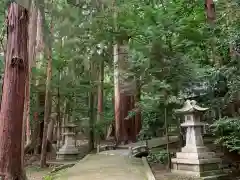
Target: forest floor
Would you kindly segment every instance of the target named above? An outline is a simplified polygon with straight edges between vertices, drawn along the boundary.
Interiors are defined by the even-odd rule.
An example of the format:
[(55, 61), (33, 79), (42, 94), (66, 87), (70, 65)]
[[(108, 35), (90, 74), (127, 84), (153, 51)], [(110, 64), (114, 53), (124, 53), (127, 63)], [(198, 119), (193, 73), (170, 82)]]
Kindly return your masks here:
[[(54, 165), (51, 167), (42, 169), (39, 167), (40, 155), (35, 156), (31, 155), (26, 155), (25, 158), (26, 168), (26, 172), (28, 179), (29, 180), (43, 180), (44, 178), (44, 177), (48, 176), (53, 169), (57, 166), (53, 167)], [(77, 148), (78, 146), (81, 157), (83, 157), (87, 154), (88, 150), (88, 142), (85, 137), (81, 137), (79, 136), (76, 143), (77, 143)], [(48, 152), (47, 161), (50, 162), (54, 162), (56, 159), (56, 153), (55, 151), (49, 154)], [(63, 164), (65, 164), (64, 162)], [(47, 177), (46, 179), (48, 179)]]
[(28, 179), (29, 180), (41, 180), (52, 170), (49, 168), (42, 169), (36, 166), (31, 166), (26, 168), (26, 172)]

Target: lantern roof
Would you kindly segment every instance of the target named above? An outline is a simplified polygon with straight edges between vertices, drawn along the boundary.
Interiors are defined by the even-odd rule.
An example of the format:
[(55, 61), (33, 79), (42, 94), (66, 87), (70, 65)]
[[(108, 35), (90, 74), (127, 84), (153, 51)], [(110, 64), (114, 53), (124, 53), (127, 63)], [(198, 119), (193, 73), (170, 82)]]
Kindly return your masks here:
[(175, 110), (176, 113), (182, 113), (180, 114), (185, 113), (190, 113), (199, 112), (203, 112), (209, 109), (210, 108), (205, 108), (198, 106), (196, 101), (194, 100), (187, 100), (184, 104), (184, 106), (182, 108), (178, 109)]

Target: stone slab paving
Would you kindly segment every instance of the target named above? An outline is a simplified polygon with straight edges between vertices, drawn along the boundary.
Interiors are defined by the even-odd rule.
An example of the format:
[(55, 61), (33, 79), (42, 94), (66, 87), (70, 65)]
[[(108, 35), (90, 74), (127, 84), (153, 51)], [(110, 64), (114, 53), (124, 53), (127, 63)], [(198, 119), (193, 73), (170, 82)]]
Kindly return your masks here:
[[(157, 138), (153, 138), (147, 141), (148, 143), (148, 147), (150, 148), (154, 148), (159, 146), (166, 145), (167, 143), (167, 138), (165, 137), (155, 137)], [(139, 146), (143, 146), (145, 143), (145, 141), (139, 141), (135, 143), (132, 143), (124, 145), (120, 145), (119, 147), (122, 148), (134, 147)], [(169, 136), (169, 143), (174, 143), (178, 141), (179, 141), (179, 137), (177, 136)]]
[(59, 176), (58, 176), (57, 180), (147, 180), (146, 173), (141, 159), (133, 158), (129, 158), (125, 155), (127, 155), (127, 151), (121, 150), (113, 150), (115, 151), (104, 152), (97, 154), (93, 154), (89, 155), (86, 159), (78, 163), (73, 167), (64, 172)]

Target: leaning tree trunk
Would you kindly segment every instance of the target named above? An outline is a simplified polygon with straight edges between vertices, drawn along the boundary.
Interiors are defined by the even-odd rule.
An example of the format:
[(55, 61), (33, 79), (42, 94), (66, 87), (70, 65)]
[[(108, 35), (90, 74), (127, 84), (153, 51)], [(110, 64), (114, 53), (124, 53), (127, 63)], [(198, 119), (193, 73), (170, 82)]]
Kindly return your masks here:
[(31, 129), (30, 126), (30, 93), (31, 81), (31, 77), (32, 65), (34, 64), (35, 58), (36, 37), (37, 27), (37, 9), (33, 3), (32, 5), (29, 19), (28, 34), (29, 32), (28, 50), (28, 54), (29, 62), (28, 71), (29, 71), (27, 79), (25, 86), (25, 100), (24, 104), (23, 125), (23, 132), (27, 132), (22, 134), (24, 135), (23, 136), (26, 134), (26, 136), (24, 137), (23, 138), (23, 147), (25, 147), (25, 139), (27, 145), (30, 144)]
[(41, 153), (40, 166), (43, 167), (46, 165), (47, 146), (47, 134), (49, 119), (50, 115), (51, 97), (50, 86), (52, 74), (52, 60), (51, 51), (49, 48), (48, 57), (48, 63), (47, 72), (46, 89), (45, 100), (44, 117), (44, 124), (43, 133), (42, 144)]
[[(25, 86), (25, 92), (24, 109), (23, 116), (22, 135), (22, 156), (23, 167), (24, 169), (25, 148), (25, 144), (26, 146), (30, 144), (31, 129), (30, 126), (30, 96), (31, 76), (31, 71), (33, 62), (35, 59), (35, 53), (36, 39), (37, 17), (37, 13), (36, 8), (34, 3), (32, 3), (29, 20), (28, 31), (29, 36), (28, 47), (28, 61), (29, 59), (27, 79)], [(24, 176), (26, 173), (27, 172), (24, 172)]]
[[(35, 155), (39, 154), (41, 152), (40, 147), (41, 149), (42, 135), (42, 124), (43, 120), (41, 118), (43, 113), (39, 112), (37, 112), (37, 110), (41, 110), (42, 111), (44, 105), (45, 93), (39, 92), (38, 93), (37, 97), (36, 95), (35, 105), (34, 109), (36, 109), (33, 116), (33, 124), (31, 138), (31, 143), (26, 145), (24, 149), (25, 154), (26, 153), (33, 153), (33, 151)], [(34, 14), (31, 14), (29, 28), (29, 33), (31, 32), (29, 39), (29, 56), (30, 60), (34, 59), (38, 56), (39, 56), (41, 60), (41, 56), (43, 49), (43, 45), (42, 24), (42, 16), (40, 11), (39, 9), (41, 8), (37, 8), (35, 4), (33, 6), (35, 5)], [(32, 77), (34, 84), (34, 86), (37, 87), (39, 86), (39, 79), (38, 79), (33, 76)], [(33, 60), (32, 65), (32, 67), (38, 66), (37, 62)], [(42, 60), (38, 63), (42, 64), (41, 63)], [(26, 121), (29, 122), (29, 120)]]
[[(48, 142), (47, 139), (47, 133), (49, 120), (51, 112), (51, 101), (52, 101), (51, 96), (51, 92), (50, 88), (51, 86), (52, 70), (52, 51), (51, 46), (49, 43), (48, 47), (49, 46), (46, 50), (48, 52), (46, 52), (48, 60), (47, 72), (46, 87), (45, 101), (44, 116), (44, 125), (43, 132), (42, 145), (41, 152), (40, 165), (42, 168), (46, 165), (47, 147)], [(51, 36), (52, 34), (53, 28), (52, 19), (50, 24), (51, 26)], [(50, 41), (48, 42), (50, 43)]]
[(0, 117), (0, 135), (1, 139), (0, 144), (0, 175), (4, 176), (3, 180), (11, 180), (16, 179), (20, 180), (24, 179), (24, 175), (22, 169), (22, 134), (23, 114), (24, 108), (25, 86), (25, 82), (27, 81), (28, 65), (28, 52), (27, 48), (28, 38), (28, 10), (14, 2), (11, 2), (8, 11), (7, 28), (8, 26), (6, 59), (4, 77), (4, 81), (2, 97)]

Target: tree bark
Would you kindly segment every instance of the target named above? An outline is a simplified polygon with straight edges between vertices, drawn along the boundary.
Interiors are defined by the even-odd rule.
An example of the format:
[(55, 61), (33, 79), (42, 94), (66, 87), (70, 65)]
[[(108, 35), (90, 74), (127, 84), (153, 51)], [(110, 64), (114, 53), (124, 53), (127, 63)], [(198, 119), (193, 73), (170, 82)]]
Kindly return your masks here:
[(60, 94), (60, 69), (58, 72), (58, 80), (57, 95), (57, 115), (56, 119), (57, 123), (57, 149), (60, 148), (61, 134), (61, 125), (62, 127), (61, 122), (61, 114), (60, 101), (60, 97), (61, 99)]
[(95, 94), (97, 93), (97, 89), (95, 87), (94, 83), (96, 80), (96, 67), (93, 61), (93, 59), (90, 64), (90, 85), (92, 85), (91, 90), (91, 92), (89, 94), (89, 151), (92, 151), (94, 149), (95, 145), (95, 131), (94, 131), (96, 119), (98, 117), (96, 116), (97, 112), (96, 110), (97, 96)]
[(29, 35), (28, 48), (29, 67), (28, 71), (29, 71), (26, 83), (25, 88), (25, 96), (24, 109), (24, 113), (23, 118), (25, 126), (23, 128), (27, 127), (26, 128), (25, 130), (26, 134), (26, 144), (29, 144), (30, 142), (31, 131), (30, 126), (30, 91), (31, 83), (32, 67), (34, 63), (35, 59), (35, 53), (36, 41), (37, 23), (37, 10), (34, 4), (32, 4), (29, 21), (28, 31)]
[(98, 116), (97, 120), (99, 121), (102, 120), (103, 110), (103, 93), (104, 77), (104, 62), (103, 59), (100, 65), (99, 78), (98, 94)]
[[(36, 21), (37, 13), (34, 3), (32, 3), (29, 20), (28, 31), (29, 38), (28, 45), (28, 62), (29, 60), (28, 69), (27, 80), (25, 86), (25, 90), (24, 109), (23, 116), (22, 135), (22, 157), (23, 167), (24, 169), (25, 145), (26, 143), (26, 147), (29, 143), (30, 144), (31, 139), (30, 116), (30, 97), (31, 77), (31, 69), (33, 62), (35, 59), (35, 51), (36, 33), (37, 24), (35, 23)], [(24, 175), (26, 175), (26, 173), (24, 170)]]
[(130, 74), (129, 68), (128, 55), (128, 47), (122, 42), (118, 42), (114, 47), (114, 85), (115, 99), (114, 97), (115, 103), (115, 137), (118, 144), (124, 144), (130, 142), (134, 142), (137, 140), (137, 136), (141, 128), (141, 120), (139, 112), (134, 116), (129, 116), (129, 111), (134, 111), (135, 107), (135, 103), (136, 97), (140, 98), (140, 94), (136, 96), (139, 92), (136, 93), (136, 81), (131, 77), (127, 75)]
[(124, 141), (122, 133), (122, 123), (124, 123), (120, 120), (122, 119), (121, 114), (121, 103), (119, 83), (119, 77), (118, 60), (118, 44), (115, 44), (113, 48), (114, 48), (114, 53), (113, 51), (114, 59), (114, 102), (115, 120), (115, 129), (114, 127), (115, 133), (115, 138), (118, 145), (121, 141)]
[(141, 97), (141, 84), (140, 79), (137, 79), (136, 82), (136, 90), (137, 90), (134, 103), (135, 103), (134, 106), (135, 107), (137, 108), (135, 118), (135, 134), (138, 135), (141, 130), (142, 124), (142, 120), (141, 109), (140, 105)]
[(25, 178), (22, 167), (23, 162), (22, 161), (22, 134), (23, 116), (24, 106), (25, 88), (25, 84), (27, 80), (28, 68), (28, 51), (27, 47), (28, 39), (28, 23), (29, 19), (28, 14), (28, 10), (14, 2), (11, 2), (8, 11), (7, 28), (8, 26), (6, 60), (4, 76), (4, 81), (2, 98), (0, 116), (0, 135), (1, 139), (0, 144), (0, 175), (4, 176), (3, 180), (9, 180), (16, 179), (21, 180)]
[[(51, 112), (51, 100), (52, 102), (51, 95), (51, 89), (50, 91), (51, 86), (52, 70), (52, 51), (51, 46), (52, 45), (48, 44), (49, 47), (46, 48), (46, 52), (48, 61), (47, 72), (46, 87), (45, 100), (44, 117), (44, 122), (43, 135), (41, 152), (40, 165), (42, 168), (46, 166), (47, 146), (48, 142), (47, 140), (47, 137), (48, 125)], [(51, 22), (51, 35), (53, 32), (53, 28), (52, 19)]]
[(89, 97), (89, 145), (88, 143), (89, 148), (89, 152), (93, 150), (94, 148), (94, 144), (95, 140), (94, 131), (95, 115), (94, 107), (95, 101), (95, 97), (94, 92), (90, 92)]
[(55, 122), (55, 118), (50, 118), (50, 121), (48, 125), (47, 135), (47, 139), (51, 144), (53, 139), (53, 134)]
[(216, 19), (215, 10), (215, 5), (213, 0), (205, 0), (205, 8), (207, 19), (207, 20), (210, 24), (214, 23), (215, 17)]
[[(103, 121), (103, 97), (104, 75), (104, 60), (102, 59), (100, 63), (99, 72), (99, 77), (98, 94), (97, 104), (98, 108), (97, 106), (98, 111), (97, 116), (97, 120), (98, 122)], [(109, 127), (104, 127), (100, 130), (102, 130), (99, 135), (98, 139), (99, 143), (101, 139), (104, 139), (104, 135), (106, 138), (107, 132), (107, 128)]]
[(50, 86), (52, 74), (52, 58), (49, 49), (48, 56), (48, 63), (47, 72), (46, 89), (45, 100), (44, 117), (44, 123), (43, 132), (42, 145), (41, 152), (40, 165), (42, 168), (45, 167), (46, 163), (47, 147), (47, 135), (49, 120), (51, 112), (50, 111), (51, 101), (51, 97)]

